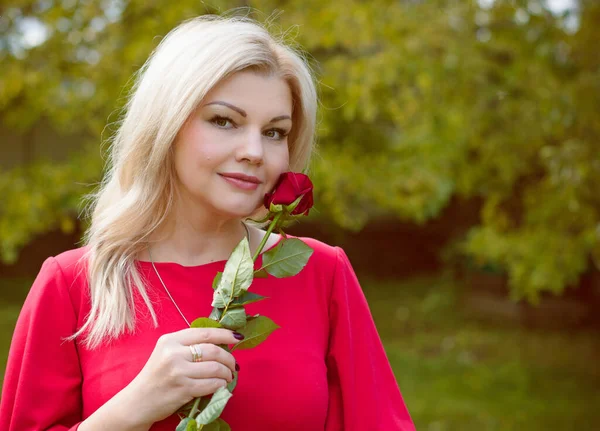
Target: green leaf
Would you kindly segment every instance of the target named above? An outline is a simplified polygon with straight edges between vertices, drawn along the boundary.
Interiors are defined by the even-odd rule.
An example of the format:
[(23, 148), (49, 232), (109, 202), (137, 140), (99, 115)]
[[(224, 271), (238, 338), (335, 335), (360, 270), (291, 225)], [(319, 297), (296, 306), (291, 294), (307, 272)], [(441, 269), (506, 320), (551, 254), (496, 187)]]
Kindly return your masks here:
[(221, 317), (220, 323), (223, 327), (228, 329), (235, 330), (242, 328), (246, 325), (246, 314), (244, 308), (234, 308), (229, 310)]
[(196, 421), (192, 418), (187, 417), (183, 419), (182, 419), (176, 428), (176, 431), (197, 431), (197, 425)]
[(196, 319), (192, 322), (191, 323), (191, 327), (196, 328), (221, 328), (222, 326), (220, 323), (210, 318), (201, 317)]
[(227, 262), (224, 271), (214, 295), (212, 307), (224, 308), (236, 297), (249, 287), (253, 280), (254, 264), (251, 255), (247, 238), (244, 238), (235, 248)]
[(227, 389), (232, 393), (237, 385), (238, 377), (238, 372), (236, 371), (233, 372), (234, 377), (232, 381), (227, 385)]
[(213, 290), (216, 290), (221, 279), (223, 273), (218, 271), (214, 279), (213, 280), (212, 286)]
[(210, 317), (208, 318), (216, 321), (220, 321), (222, 314), (222, 310), (214, 306), (209, 316)]
[(177, 414), (181, 417), (179, 418), (183, 419), (188, 416), (191, 411), (192, 410), (195, 399), (193, 399), (178, 409)]
[(226, 388), (220, 387), (213, 395), (205, 409), (204, 408), (196, 418), (197, 426), (204, 425), (211, 423), (219, 417), (232, 395)]
[(266, 278), (268, 277), (268, 273), (263, 269), (262, 268), (254, 272), (254, 278)]
[(241, 341), (232, 347), (231, 351), (247, 349), (253, 348), (261, 343), (275, 330), (280, 327), (270, 319), (264, 316), (256, 316), (258, 317), (249, 318), (245, 327), (237, 330), (245, 336), (244, 340)]
[(201, 397), (201, 400), (198, 406), (198, 411), (200, 411), (204, 410), (209, 403), (211, 398), (210, 396), (205, 396)]
[(263, 254), (262, 268), (270, 274), (278, 278), (293, 276), (299, 273), (305, 266), (313, 252), (313, 249), (297, 238), (291, 238), (280, 242), (276, 247), (269, 250)]
[(216, 308), (225, 308), (230, 300), (231, 294), (228, 288), (220, 288), (214, 292), (213, 299), (211, 305)]
[(230, 307), (241, 307), (251, 303), (257, 302), (269, 298), (253, 293), (254, 292), (245, 291), (239, 298), (235, 298), (233, 302), (230, 305)]
[(219, 418), (215, 421), (210, 423), (211, 424), (205, 425), (202, 429), (202, 431), (231, 431), (230, 427), (223, 419)]

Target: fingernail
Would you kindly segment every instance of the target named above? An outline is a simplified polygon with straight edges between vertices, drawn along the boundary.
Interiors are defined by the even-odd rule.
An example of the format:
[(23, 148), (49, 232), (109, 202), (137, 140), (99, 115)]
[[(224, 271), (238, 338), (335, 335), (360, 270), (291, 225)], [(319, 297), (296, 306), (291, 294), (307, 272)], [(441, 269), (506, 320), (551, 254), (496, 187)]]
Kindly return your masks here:
[(246, 337), (242, 334), (234, 331), (233, 334), (234, 338), (239, 339), (237, 340), (242, 340)]
[(235, 366), (235, 370), (238, 371), (240, 370), (240, 368), (239, 364), (236, 363)]

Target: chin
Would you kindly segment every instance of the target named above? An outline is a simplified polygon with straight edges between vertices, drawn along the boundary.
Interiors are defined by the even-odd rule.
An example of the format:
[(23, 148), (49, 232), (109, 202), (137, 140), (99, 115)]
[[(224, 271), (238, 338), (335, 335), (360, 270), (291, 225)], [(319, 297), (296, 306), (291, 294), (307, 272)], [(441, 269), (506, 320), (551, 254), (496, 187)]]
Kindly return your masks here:
[(262, 202), (259, 206), (251, 205), (246, 203), (242, 204), (221, 205), (216, 210), (223, 215), (229, 218), (238, 218), (243, 219), (251, 216), (262, 206)]

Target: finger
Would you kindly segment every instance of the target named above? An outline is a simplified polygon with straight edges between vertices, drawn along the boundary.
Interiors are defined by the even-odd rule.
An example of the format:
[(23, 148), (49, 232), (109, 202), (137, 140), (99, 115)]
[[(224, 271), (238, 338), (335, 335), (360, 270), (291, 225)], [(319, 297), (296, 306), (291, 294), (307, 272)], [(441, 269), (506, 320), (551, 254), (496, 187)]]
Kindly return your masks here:
[(213, 361), (207, 361), (209, 362), (193, 363), (188, 363), (184, 366), (183, 371), (188, 378), (199, 379), (204, 379), (219, 378), (231, 382), (233, 379), (233, 373), (230, 368), (219, 362)]
[(236, 361), (233, 355), (225, 350), (213, 344), (195, 344), (191, 346), (183, 346), (181, 347), (187, 351), (184, 352), (186, 359), (190, 362), (194, 362), (191, 348), (192, 346), (201, 357), (200, 362), (214, 361), (219, 362), (228, 367), (233, 372), (236, 368)]
[(180, 331), (173, 333), (173, 335), (178, 342), (184, 345), (207, 343), (216, 344), (234, 344), (239, 342), (240, 340), (234, 337), (234, 332), (230, 330), (221, 328), (187, 328)]
[(200, 397), (207, 395), (212, 394), (217, 391), (221, 387), (225, 387), (229, 384), (226, 380), (218, 378), (210, 378), (208, 379), (189, 379), (188, 386), (190, 389), (190, 395), (195, 398)]

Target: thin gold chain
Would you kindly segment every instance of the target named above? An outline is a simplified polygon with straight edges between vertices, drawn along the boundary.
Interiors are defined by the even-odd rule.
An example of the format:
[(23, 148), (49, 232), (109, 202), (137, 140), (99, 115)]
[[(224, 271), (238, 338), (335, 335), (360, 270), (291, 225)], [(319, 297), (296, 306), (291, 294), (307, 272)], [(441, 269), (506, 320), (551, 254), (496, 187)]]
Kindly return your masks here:
[[(151, 253), (150, 247), (148, 247), (148, 252), (150, 259), (151, 264), (157, 276), (173, 304), (185, 322), (188, 327), (192, 327), (190, 323), (186, 318), (181, 310), (175, 301), (167, 288), (154, 263)], [(246, 231), (246, 235), (249, 242), (249, 231), (245, 223), (242, 223)]]

